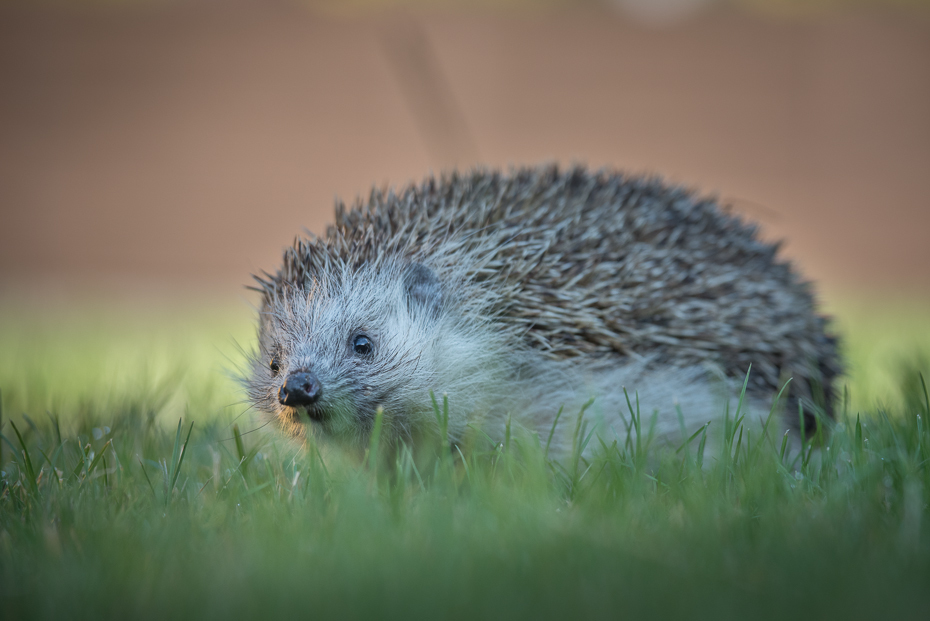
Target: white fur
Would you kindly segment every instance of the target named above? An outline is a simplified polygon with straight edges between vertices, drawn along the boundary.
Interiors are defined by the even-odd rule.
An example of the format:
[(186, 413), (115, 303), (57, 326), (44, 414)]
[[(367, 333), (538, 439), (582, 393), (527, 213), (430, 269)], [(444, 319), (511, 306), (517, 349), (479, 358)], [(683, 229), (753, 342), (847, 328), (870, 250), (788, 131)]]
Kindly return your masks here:
[[(713, 445), (722, 431), (724, 418), (728, 412), (731, 420), (735, 418), (738, 406), (739, 386), (704, 367), (656, 367), (645, 362), (639, 362), (617, 365), (578, 359), (563, 361), (540, 359), (535, 362), (526, 377), (512, 384), (513, 391), (507, 402), (508, 412), (485, 422), (484, 430), (493, 436), (502, 437), (507, 415), (540, 437), (542, 444), (546, 443), (557, 415), (559, 416), (550, 447), (550, 455), (559, 458), (571, 454), (579, 414), (584, 410), (583, 422), (587, 430), (609, 446), (615, 439), (621, 447), (632, 430), (634, 412), (639, 417), (643, 439), (651, 431), (654, 444), (678, 447), (694, 433), (709, 423), (708, 437)], [(739, 415), (744, 415), (747, 426), (755, 427), (768, 416), (771, 406), (757, 399), (745, 398)], [(584, 451), (589, 455), (601, 445), (593, 438)]]

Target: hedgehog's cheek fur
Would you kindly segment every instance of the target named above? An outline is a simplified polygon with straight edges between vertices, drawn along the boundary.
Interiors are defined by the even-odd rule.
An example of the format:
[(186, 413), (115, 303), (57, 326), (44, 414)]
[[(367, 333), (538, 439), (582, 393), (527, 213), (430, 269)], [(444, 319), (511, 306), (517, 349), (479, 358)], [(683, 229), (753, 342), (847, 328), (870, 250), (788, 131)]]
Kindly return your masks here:
[[(431, 393), (442, 408), (444, 398), (448, 400), (450, 416), (448, 433), (454, 440), (464, 434), (468, 423), (483, 420), (494, 410), (500, 409), (512, 391), (505, 379), (513, 374), (502, 356), (500, 345), (486, 347), (495, 342), (493, 335), (458, 335), (459, 326), (446, 326), (434, 333), (429, 330), (402, 330), (388, 334), (382, 332), (380, 354), (387, 359), (347, 364), (345, 359), (337, 361), (330, 351), (303, 352), (291, 358), (293, 364), (313, 370), (322, 385), (322, 398), (313, 406), (314, 416), (308, 416), (307, 411), (278, 405), (279, 421), (285, 432), (300, 436), (311, 434), (355, 446), (367, 446), (378, 409), (383, 411), (382, 441), (390, 444), (439, 433)], [(475, 342), (486, 344), (480, 349), (473, 346)]]
[[(270, 393), (276, 394), (285, 375), (300, 367), (315, 373), (322, 386), (322, 398), (313, 407), (321, 413), (319, 422), (275, 402), (268, 408), (289, 434), (301, 436), (309, 432), (356, 442), (367, 442), (378, 406), (384, 407), (383, 439), (393, 441), (435, 432), (438, 427), (430, 396), (431, 391), (440, 405), (447, 395), (450, 409), (449, 433), (452, 438), (462, 434), (469, 421), (493, 410), (510, 411), (505, 403), (513, 391), (509, 383), (517, 346), (483, 314), (474, 309), (463, 315), (454, 297), (463, 284), (447, 273), (438, 274), (425, 266), (410, 267), (400, 263), (378, 269), (344, 272), (321, 281), (318, 287), (309, 291), (293, 289), (267, 305), (259, 331), (264, 357), (253, 365), (252, 393), (264, 403)], [(349, 345), (353, 332), (360, 329), (373, 336), (374, 350), (370, 358), (356, 358)], [(267, 356), (273, 350), (281, 351), (279, 376), (271, 377)]]

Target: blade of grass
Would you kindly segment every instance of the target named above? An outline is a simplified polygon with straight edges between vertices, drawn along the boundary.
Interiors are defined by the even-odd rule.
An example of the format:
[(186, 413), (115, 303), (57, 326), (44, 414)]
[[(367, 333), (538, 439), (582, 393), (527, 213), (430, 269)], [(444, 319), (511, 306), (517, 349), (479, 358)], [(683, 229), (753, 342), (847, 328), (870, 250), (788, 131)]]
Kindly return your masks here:
[(505, 424), (505, 433), (504, 448), (505, 452), (509, 452), (510, 448), (511, 434), (511, 425), (512, 421), (511, 416), (509, 412)]
[(245, 452), (242, 438), (238, 424), (233, 424), (233, 434), (239, 463), (242, 463), (246, 456), (246, 452)]
[(36, 476), (28, 450), (22, 436), (12, 420), (10, 424), (15, 433), (22, 448), (22, 452), (24, 460), (24, 466), (29, 484), (30, 488), (34, 494), (38, 495), (38, 485)]
[(168, 487), (165, 501), (167, 506), (180, 473), (180, 469), (186, 452), (186, 448), (188, 444), (194, 423), (191, 423), (187, 436), (183, 444), (179, 445), (181, 426), (181, 421), (179, 420), (178, 432), (176, 442), (173, 453), (177, 455), (177, 463), (172, 465), (172, 470), (171, 479)]
[(707, 428), (710, 424), (710, 420), (708, 422), (696, 431), (681, 445), (675, 450), (676, 454), (682, 450), (692, 441), (700, 435), (705, 432)]
[(87, 469), (84, 476), (85, 480), (89, 478), (91, 474), (95, 469), (97, 465), (103, 457), (106, 449), (110, 447), (112, 440), (108, 440), (98, 453), (94, 457)]
[(139, 460), (140, 466), (142, 469), (143, 474), (148, 484), (153, 495), (153, 499), (157, 502), (157, 495), (151, 480), (148, 475), (143, 462), (141, 458)]
[(742, 409), (748, 384), (749, 379), (751, 372), (752, 365), (750, 364), (747, 370), (741, 390), (738, 402), (736, 411), (734, 415), (734, 419), (738, 419)]
[(855, 444), (857, 451), (861, 454), (863, 451), (863, 435), (861, 423), (859, 414), (857, 414), (855, 429)]
[(772, 440), (768, 433), (768, 427), (775, 413), (778, 404), (782, 395), (792, 380), (792, 378), (788, 378), (776, 395), (772, 403), (769, 414), (763, 424), (759, 445), (760, 449), (766, 439), (769, 439), (773, 448), (774, 448), (774, 440)]
[(177, 427), (175, 441), (174, 441), (171, 460), (166, 465), (165, 471), (166, 503), (171, 491), (168, 489), (169, 481), (173, 480), (177, 463), (180, 456), (181, 444), (182, 420), (180, 419)]
[(368, 457), (367, 462), (369, 470), (373, 472), (377, 472), (379, 446), (384, 414), (383, 408), (379, 406), (376, 411), (373, 426), (369, 440)]
[(555, 431), (558, 422), (563, 412), (564, 408), (564, 404), (560, 406), (560, 407), (553, 421), (552, 426), (549, 433), (545, 447), (544, 458), (548, 460), (549, 451), (550, 447)]
[(920, 372), (918, 373), (923, 392), (924, 399), (925, 413), (928, 416), (930, 416), (930, 395), (928, 392), (927, 385), (923, 374), (924, 373)]
[(451, 458), (451, 444), (448, 432), (449, 414), (448, 399), (448, 395), (444, 394), (442, 407), (441, 409), (432, 390), (430, 396), (432, 405), (439, 429), (440, 453), (442, 459), (442, 463), (448, 466)]
[(703, 467), (704, 453), (706, 445), (707, 430), (711, 424), (710, 421), (701, 429), (701, 436), (697, 451), (697, 455), (696, 462), (699, 471)]
[(469, 467), (466, 459), (459, 446), (456, 444), (454, 446), (461, 458), (466, 478), (470, 485), (471, 479)]

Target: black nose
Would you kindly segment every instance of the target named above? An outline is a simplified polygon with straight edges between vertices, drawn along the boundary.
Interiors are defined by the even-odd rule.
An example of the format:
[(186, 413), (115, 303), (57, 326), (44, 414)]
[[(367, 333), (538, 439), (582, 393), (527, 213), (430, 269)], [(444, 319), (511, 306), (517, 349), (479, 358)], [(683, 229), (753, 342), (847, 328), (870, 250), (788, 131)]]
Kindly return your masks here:
[(297, 371), (290, 374), (286, 379), (284, 384), (280, 389), (278, 397), (281, 404), (288, 406), (306, 406), (315, 403), (320, 397), (322, 393), (322, 388), (318, 379), (312, 373), (303, 371)]

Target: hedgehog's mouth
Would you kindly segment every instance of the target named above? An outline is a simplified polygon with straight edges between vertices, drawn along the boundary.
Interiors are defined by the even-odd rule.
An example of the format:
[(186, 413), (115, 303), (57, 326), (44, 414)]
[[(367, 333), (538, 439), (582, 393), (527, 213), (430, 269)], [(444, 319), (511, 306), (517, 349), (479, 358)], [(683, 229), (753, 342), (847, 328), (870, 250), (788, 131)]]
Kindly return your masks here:
[(311, 423), (323, 425), (330, 417), (325, 409), (314, 405), (311, 406), (292, 406), (287, 408), (295, 419), (304, 419), (304, 417), (308, 418)]
[(309, 424), (313, 427), (324, 429), (331, 418), (328, 414), (326, 410), (318, 407), (298, 406), (286, 406), (279, 410), (278, 416), (284, 419), (297, 423)]
[(325, 412), (325, 411), (320, 408), (314, 407), (306, 407), (302, 408), (305, 412), (310, 420), (317, 423), (323, 423), (328, 417)]

